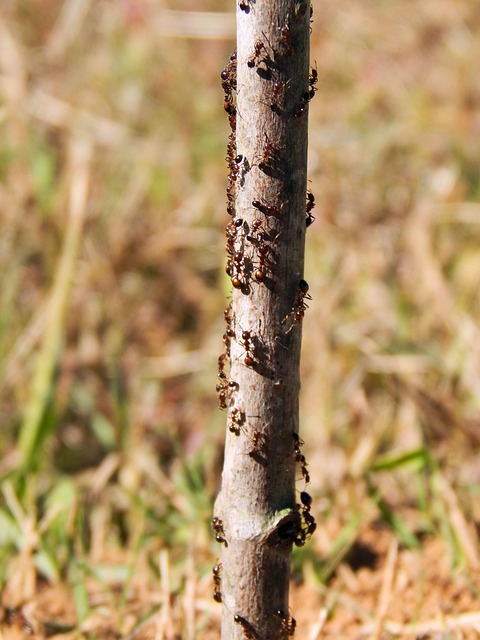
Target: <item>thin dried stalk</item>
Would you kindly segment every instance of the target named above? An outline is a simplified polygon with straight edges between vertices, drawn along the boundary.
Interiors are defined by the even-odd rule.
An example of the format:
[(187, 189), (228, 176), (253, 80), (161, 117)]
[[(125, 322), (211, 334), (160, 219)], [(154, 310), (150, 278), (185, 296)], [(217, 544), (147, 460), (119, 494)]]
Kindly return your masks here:
[(221, 597), (223, 603), (222, 638), (283, 638), (294, 634), (295, 622), (288, 612), (288, 593), (292, 544), (302, 545), (315, 529), (308, 494), (302, 493), (302, 506), (297, 505), (295, 493), (296, 462), (300, 463), (305, 482), (309, 480), (298, 434), (299, 363), (302, 321), (309, 297), (307, 284), (303, 279), (305, 232), (309, 220), (306, 213), (307, 123), (308, 103), (315, 93), (316, 72), (309, 76), (310, 5), (290, 0), (271, 2), (242, 0), (237, 9), (237, 53), (222, 74), (226, 108), (232, 128), (227, 159), (230, 169), (228, 212), (233, 216), (227, 227), (228, 271), (234, 288), (231, 306), (227, 308), (226, 352), (219, 358), (219, 403), (228, 408), (228, 424), (222, 487), (215, 506), (214, 530), (218, 541), (225, 544), (222, 556)]

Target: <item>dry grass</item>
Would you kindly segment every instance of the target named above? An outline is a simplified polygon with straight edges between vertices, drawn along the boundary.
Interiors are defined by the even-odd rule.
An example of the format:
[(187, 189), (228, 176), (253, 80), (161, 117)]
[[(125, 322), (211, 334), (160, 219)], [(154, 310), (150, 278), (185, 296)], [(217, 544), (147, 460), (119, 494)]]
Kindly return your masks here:
[[(218, 75), (233, 46), (232, 4), (217, 2), (163, 4), (157, 0), (4, 0), (0, 9), (0, 453), (0, 579), (2, 620), (0, 638), (170, 638), (218, 638), (219, 608), (212, 600), (211, 566), (217, 553), (207, 525), (220, 476), (224, 421), (215, 399), (216, 358), (221, 348), (222, 310), (229, 289), (223, 274), (227, 127)], [(480, 632), (478, 528), (480, 521), (480, 329), (480, 180), (479, 176), (480, 80), (474, 62), (480, 58), (480, 12), (472, 0), (361, 2), (316, 3), (311, 57), (319, 69), (319, 90), (310, 112), (310, 180), (317, 204), (307, 240), (306, 274), (313, 300), (304, 322), (302, 429), (312, 482), (313, 511), (320, 526), (311, 544), (295, 555), (292, 604), (300, 638), (475, 638)]]

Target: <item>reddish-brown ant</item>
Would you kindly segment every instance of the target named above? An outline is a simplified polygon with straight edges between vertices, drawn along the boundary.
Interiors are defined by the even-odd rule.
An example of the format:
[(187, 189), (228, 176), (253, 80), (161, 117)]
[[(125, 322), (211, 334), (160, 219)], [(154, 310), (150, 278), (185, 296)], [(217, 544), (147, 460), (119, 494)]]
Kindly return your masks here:
[(289, 615), (287, 615), (280, 609), (276, 611), (276, 615), (280, 618), (280, 622), (282, 630), (289, 636), (294, 636), (296, 627), (296, 619)]
[(276, 80), (273, 84), (273, 89), (269, 106), (273, 112), (280, 116), (284, 114), (284, 110), (282, 106), (284, 100), (285, 90), (290, 81), (285, 82), (280, 80)]
[(294, 48), (291, 41), (291, 33), (289, 25), (287, 21), (281, 30), (281, 35), (285, 49), (286, 56), (292, 56), (294, 52)]
[(258, 163), (258, 167), (263, 171), (270, 168), (274, 160), (274, 154), (273, 145), (270, 140), (267, 134), (264, 132), (264, 141), (262, 150), (262, 154)]
[(297, 433), (293, 432), (292, 435), (294, 443), (294, 447), (295, 461), (301, 465), (301, 472), (306, 484), (310, 483), (310, 477), (307, 469), (307, 465), (305, 456), (301, 453), (301, 446), (305, 443), (299, 437)]
[(215, 539), (217, 542), (225, 544), (227, 547), (227, 543), (223, 526), (223, 521), (217, 517), (213, 517), (211, 524), (212, 528), (214, 532)]
[(244, 364), (249, 367), (253, 366), (254, 362), (255, 362), (253, 353), (254, 351), (254, 346), (253, 342), (252, 333), (250, 330), (243, 330), (242, 333), (243, 346), (244, 346), (246, 352), (244, 358)]
[(266, 457), (264, 456), (265, 450), (267, 446), (267, 438), (265, 434), (257, 430), (255, 430), (250, 434), (244, 431), (247, 438), (251, 441), (253, 448), (247, 452), (247, 455), (258, 463), (265, 466), (267, 463)]
[(277, 219), (281, 217), (281, 209), (274, 205), (269, 205), (259, 200), (252, 200), (252, 206), (268, 217), (273, 217), (277, 218)]
[(221, 576), (220, 576), (222, 565), (221, 563), (215, 565), (212, 569), (214, 585), (214, 590), (213, 597), (216, 602), (220, 603), (222, 602), (221, 585)]
[(282, 323), (285, 323), (289, 318), (293, 319), (292, 323), (287, 332), (291, 331), (295, 323), (300, 323), (303, 319), (305, 314), (305, 310), (309, 307), (304, 300), (310, 300), (312, 299), (309, 293), (309, 286), (307, 282), (302, 279), (299, 283), (299, 290), (294, 304), (291, 310), (283, 320)]
[[(252, 55), (247, 59), (247, 65), (250, 69), (263, 63), (270, 77), (271, 71), (270, 67), (272, 66), (273, 60), (268, 52), (265, 44), (262, 40), (258, 39), (254, 45), (254, 51)], [(266, 38), (265, 34), (262, 35)]]
[(228, 418), (228, 425), (229, 431), (233, 433), (238, 436), (239, 435), (245, 421), (245, 413), (238, 408), (234, 408), (230, 410)]

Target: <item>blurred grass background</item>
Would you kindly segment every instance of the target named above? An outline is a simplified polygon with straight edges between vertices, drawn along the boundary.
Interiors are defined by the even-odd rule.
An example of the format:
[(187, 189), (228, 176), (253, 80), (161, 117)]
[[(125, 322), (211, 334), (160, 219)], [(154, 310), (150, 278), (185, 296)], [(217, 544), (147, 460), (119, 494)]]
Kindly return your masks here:
[[(163, 2), (159, 0), (3, 0), (0, 9), (0, 584), (4, 616), (34, 602), (44, 625), (32, 634), (88, 633), (93, 637), (115, 637), (140, 637), (143, 626), (155, 616), (158, 637), (205, 637), (218, 623), (219, 612), (211, 597), (211, 567), (218, 551), (209, 531), (212, 503), (220, 482), (225, 416), (217, 407), (215, 388), (228, 284), (224, 275), (224, 250), (227, 120), (223, 111), (219, 74), (234, 46), (234, 6), (222, 0)], [(310, 108), (309, 179), (316, 201), (315, 222), (307, 232), (306, 275), (313, 299), (304, 322), (301, 422), (319, 532), (294, 558), (296, 580), (325, 584), (354, 546), (358, 531), (368, 521), (377, 520), (390, 527), (401, 545), (415, 549), (426, 535), (446, 541), (452, 569), (479, 567), (480, 475), (478, 452), (480, 441), (480, 150), (479, 4), (470, 0), (314, 2), (311, 62), (318, 67), (319, 90)]]

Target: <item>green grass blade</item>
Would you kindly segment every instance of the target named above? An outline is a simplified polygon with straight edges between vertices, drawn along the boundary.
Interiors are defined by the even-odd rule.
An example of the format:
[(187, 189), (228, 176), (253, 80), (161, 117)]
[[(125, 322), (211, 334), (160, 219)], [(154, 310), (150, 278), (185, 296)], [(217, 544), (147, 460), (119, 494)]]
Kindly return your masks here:
[(85, 215), (89, 176), (89, 166), (91, 151), (90, 143), (78, 140), (72, 144), (72, 170), (70, 200), (70, 210), (67, 230), (48, 309), (48, 318), (34, 370), (31, 391), (21, 427), (18, 445), (22, 466), (27, 469), (32, 465), (35, 452), (40, 445), (45, 431), (42, 431), (42, 424), (49, 398), (52, 394), (52, 385), (55, 366), (58, 360), (74, 270), (81, 241), (83, 224)]
[(430, 459), (428, 451), (424, 446), (398, 455), (390, 455), (379, 458), (370, 466), (369, 471), (372, 473), (384, 471), (393, 471), (406, 468), (413, 469), (422, 469), (428, 466), (430, 462)]

